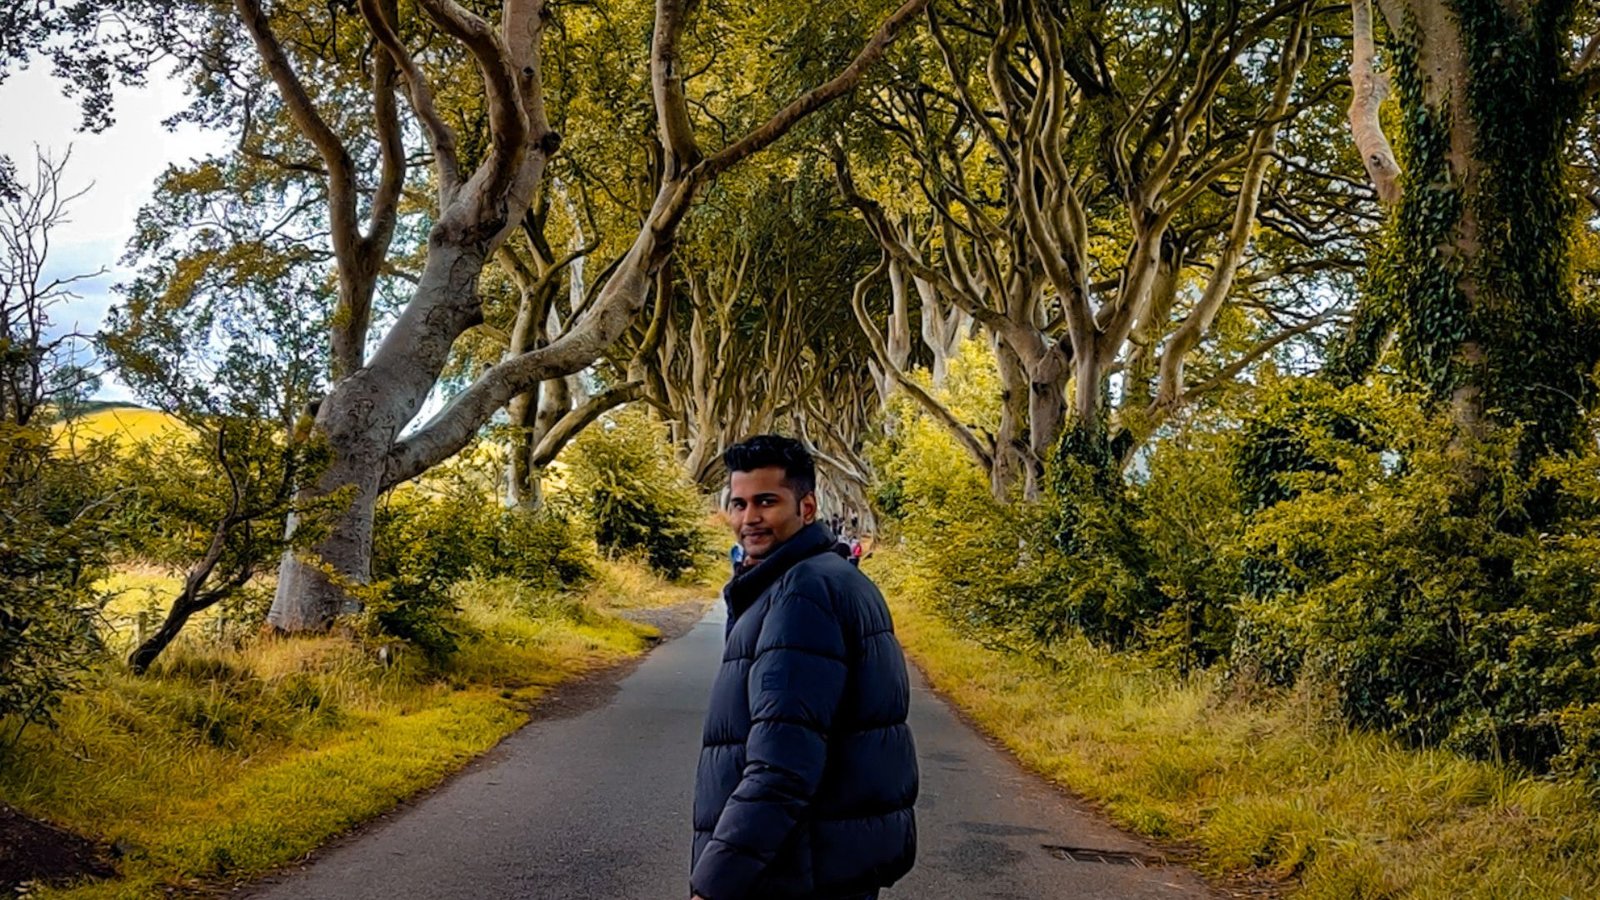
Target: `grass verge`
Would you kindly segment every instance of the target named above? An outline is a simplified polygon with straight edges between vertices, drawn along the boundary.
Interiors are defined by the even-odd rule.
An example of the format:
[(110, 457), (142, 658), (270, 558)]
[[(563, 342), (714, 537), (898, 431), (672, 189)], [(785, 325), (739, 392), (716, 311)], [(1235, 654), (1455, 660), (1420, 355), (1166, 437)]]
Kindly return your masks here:
[(1009, 748), (1024, 765), (1101, 806), (1115, 822), (1134, 831), (1199, 848), (1201, 868), (1215, 875), (1255, 870), (1280, 878), (1296, 898), (1600, 898), (1600, 819), (1594, 805), (1579, 788), (1437, 751), (1409, 749), (1388, 738), (1341, 727), (1326, 700), (1310, 690), (1245, 699), (1230, 696), (1215, 674), (1181, 678), (1081, 643), (1064, 643), (1037, 657), (996, 649), (960, 632), (934, 613), (936, 592), (901, 555), (880, 551), (867, 566), (890, 599), (902, 643), (935, 687)]
[(232, 647), (190, 637), (174, 645), (153, 674), (137, 679), (112, 662), (94, 674), (86, 690), (67, 697), (55, 729), (28, 728), (15, 743), (0, 746), (0, 798), (22, 811), (116, 846), (123, 878), (39, 891), (35, 897), (143, 897), (237, 881), (296, 860), (329, 838), (437, 783), (527, 721), (529, 704), (550, 686), (645, 651), (656, 630), (618, 617), (615, 610), (669, 606), (710, 596), (705, 586), (667, 585), (630, 563), (602, 563), (598, 581), (584, 595), (555, 597), (530, 592), (505, 579), (459, 584), (461, 651), (437, 664), (405, 650), (385, 663), (376, 646), (345, 636), (287, 639), (257, 638)]

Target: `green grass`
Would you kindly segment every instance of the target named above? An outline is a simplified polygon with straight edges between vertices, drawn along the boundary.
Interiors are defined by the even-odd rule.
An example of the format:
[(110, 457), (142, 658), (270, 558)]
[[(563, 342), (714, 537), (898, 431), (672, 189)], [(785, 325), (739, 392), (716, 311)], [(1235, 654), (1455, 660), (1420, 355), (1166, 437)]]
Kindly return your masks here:
[(889, 595), (901, 640), (933, 684), (1012, 751), (1024, 765), (1100, 805), (1119, 824), (1154, 837), (1199, 847), (1201, 868), (1215, 874), (1254, 870), (1282, 878), (1300, 898), (1600, 898), (1600, 813), (1579, 788), (1437, 751), (1417, 751), (1382, 736), (1350, 730), (1339, 724), (1328, 698), (1310, 691), (1235, 698), (1214, 674), (1183, 679), (1079, 642), (1064, 643), (1037, 659), (984, 646), (929, 612), (936, 587), (921, 578), (902, 556), (881, 551), (867, 567)]
[[(23, 811), (126, 849), (121, 879), (41, 892), (42, 897), (147, 897), (175, 888), (213, 886), (267, 871), (301, 857), (324, 841), (444, 778), (527, 721), (529, 703), (552, 685), (643, 652), (655, 635), (654, 629), (618, 618), (610, 590), (623, 583), (636, 589), (621, 605), (636, 608), (708, 598), (705, 588), (664, 584), (625, 564), (603, 563), (599, 582), (586, 595), (556, 599), (528, 593), (510, 581), (471, 582), (457, 587), (464, 637), (460, 652), (440, 665), (403, 649), (389, 665), (379, 660), (379, 643), (341, 636), (289, 639), (258, 637), (236, 647), (210, 644), (201, 631), (179, 640), (151, 675), (137, 679), (113, 661), (94, 674), (88, 689), (67, 697), (56, 729), (28, 728), (18, 743), (0, 749), (0, 798)], [(118, 572), (117, 585), (165, 589), (160, 572)]]

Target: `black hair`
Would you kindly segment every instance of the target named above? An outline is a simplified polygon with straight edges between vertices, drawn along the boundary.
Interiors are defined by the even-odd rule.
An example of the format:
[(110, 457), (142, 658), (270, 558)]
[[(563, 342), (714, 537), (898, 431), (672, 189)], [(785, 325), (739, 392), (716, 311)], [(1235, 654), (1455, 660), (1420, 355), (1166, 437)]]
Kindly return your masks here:
[(723, 461), (730, 474), (737, 472), (748, 472), (763, 468), (776, 467), (785, 470), (784, 483), (799, 499), (814, 493), (816, 484), (815, 465), (812, 455), (799, 440), (773, 434), (753, 436), (730, 447), (723, 453)]

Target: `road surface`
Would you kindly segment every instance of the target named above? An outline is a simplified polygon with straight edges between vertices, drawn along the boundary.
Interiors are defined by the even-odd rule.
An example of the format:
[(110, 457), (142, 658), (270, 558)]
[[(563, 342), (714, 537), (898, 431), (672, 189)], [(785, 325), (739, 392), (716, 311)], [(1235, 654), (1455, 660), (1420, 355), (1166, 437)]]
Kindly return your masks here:
[[(250, 896), (273, 899), (390, 900), (398, 898), (532, 898), (536, 900), (681, 900), (687, 896), (690, 800), (704, 705), (720, 656), (725, 612), (720, 603), (685, 635), (659, 647), (621, 683), (608, 701), (584, 711), (533, 722), (435, 792), (260, 885)], [(922, 766), (918, 866), (884, 896), (885, 900), (1001, 900), (1199, 898), (1214, 896), (1191, 870), (1161, 864), (1151, 849), (1112, 828), (1018, 766), (969, 727), (913, 672), (912, 724)]]

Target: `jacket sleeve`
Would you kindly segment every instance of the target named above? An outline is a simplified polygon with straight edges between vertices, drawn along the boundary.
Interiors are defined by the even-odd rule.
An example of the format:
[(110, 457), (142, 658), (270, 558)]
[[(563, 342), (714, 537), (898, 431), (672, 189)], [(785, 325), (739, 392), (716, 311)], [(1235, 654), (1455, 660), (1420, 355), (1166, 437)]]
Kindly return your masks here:
[(693, 890), (708, 900), (746, 900), (761, 873), (769, 866), (801, 818), (821, 780), (827, 756), (827, 735), (845, 685), (848, 666), (841, 626), (833, 611), (822, 601), (791, 593), (779, 599), (763, 622), (747, 684), (751, 728), (746, 743), (746, 762), (741, 782), (726, 803), (713, 834), (690, 878)]

